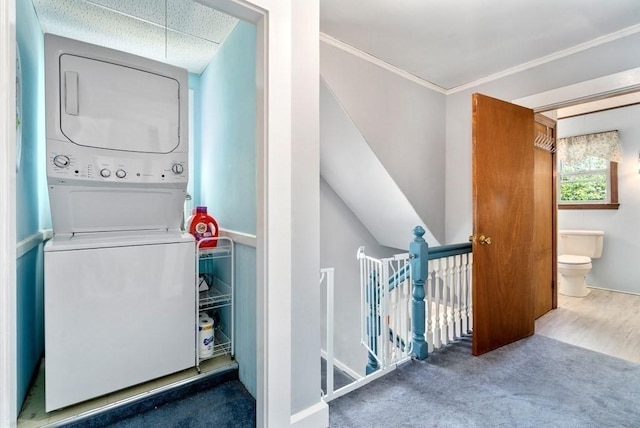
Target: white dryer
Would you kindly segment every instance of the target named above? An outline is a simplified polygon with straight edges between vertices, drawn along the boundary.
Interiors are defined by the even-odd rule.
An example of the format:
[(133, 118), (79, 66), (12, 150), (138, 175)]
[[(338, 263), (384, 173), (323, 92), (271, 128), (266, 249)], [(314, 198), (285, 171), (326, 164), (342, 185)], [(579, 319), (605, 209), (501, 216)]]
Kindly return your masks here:
[(47, 176), (54, 236), (45, 246), (45, 368), (46, 412), (194, 366), (196, 341), (195, 280), (195, 245), (193, 237), (180, 231), (187, 182), (188, 158), (188, 74), (185, 70), (113, 50), (47, 34), (45, 38), (45, 80), (47, 147)]

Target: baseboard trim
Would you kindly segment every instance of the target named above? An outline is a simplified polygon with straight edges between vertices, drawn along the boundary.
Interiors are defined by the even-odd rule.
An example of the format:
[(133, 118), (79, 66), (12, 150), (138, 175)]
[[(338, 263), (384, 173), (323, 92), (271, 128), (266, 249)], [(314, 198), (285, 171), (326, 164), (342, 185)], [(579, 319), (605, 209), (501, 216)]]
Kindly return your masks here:
[(613, 289), (601, 287), (596, 286), (587, 284), (587, 288), (597, 289), (606, 291), (615, 292), (626, 294), (634, 295), (638, 296), (640, 293), (636, 292), (629, 291), (623, 290)]
[(291, 416), (290, 421), (291, 427), (300, 428), (310, 428), (329, 427), (329, 413), (328, 404), (322, 400), (317, 403)]
[[(363, 376), (334, 357), (334, 366), (340, 370), (347, 374), (351, 377), (356, 380), (362, 378)], [(322, 349), (321, 350), (321, 357), (325, 359), (326, 361), (328, 356), (326, 351)]]

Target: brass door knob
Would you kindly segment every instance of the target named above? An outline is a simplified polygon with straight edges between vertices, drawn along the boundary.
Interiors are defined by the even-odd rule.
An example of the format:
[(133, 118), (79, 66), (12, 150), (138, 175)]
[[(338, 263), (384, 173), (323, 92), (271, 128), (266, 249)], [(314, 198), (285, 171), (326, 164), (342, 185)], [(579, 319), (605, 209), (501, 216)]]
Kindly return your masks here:
[(474, 235), (470, 235), (468, 239), (468, 241), (473, 243), (474, 241), (475, 243), (476, 237), (475, 235)]
[(479, 241), (481, 245), (490, 245), (492, 241), (491, 242), (491, 237), (486, 237), (483, 235), (482, 234), (479, 238)]

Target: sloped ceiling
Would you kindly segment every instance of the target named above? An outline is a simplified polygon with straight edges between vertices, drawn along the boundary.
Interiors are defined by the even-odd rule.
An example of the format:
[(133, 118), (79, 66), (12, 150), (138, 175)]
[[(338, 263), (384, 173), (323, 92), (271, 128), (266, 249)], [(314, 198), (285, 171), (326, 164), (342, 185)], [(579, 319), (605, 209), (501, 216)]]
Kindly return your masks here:
[(585, 49), (592, 45), (605, 42), (609, 39), (640, 32), (640, 0), (604, 0), (458, 0), (454, 1), (434, 0), (391, 1), (387, 0), (320, 0), (321, 23), (320, 28), (323, 34), (416, 76), (445, 90), (450, 90), (511, 69), (573, 49)]
[(412, 205), (371, 149), (360, 132), (344, 110), (325, 82), (321, 81), (320, 88), (320, 117), (321, 121), (320, 148), (320, 171), (322, 177), (358, 218), (380, 245), (405, 250), (411, 238), (411, 230), (418, 224), (426, 230), (424, 238), (430, 246), (439, 246), (440, 243), (417, 213)]
[(185, 68), (194, 73), (199, 74), (205, 69), (218, 48), (237, 24), (237, 19), (190, 0), (32, 0), (42, 28), (44, 32), (58, 35), (131, 53)]

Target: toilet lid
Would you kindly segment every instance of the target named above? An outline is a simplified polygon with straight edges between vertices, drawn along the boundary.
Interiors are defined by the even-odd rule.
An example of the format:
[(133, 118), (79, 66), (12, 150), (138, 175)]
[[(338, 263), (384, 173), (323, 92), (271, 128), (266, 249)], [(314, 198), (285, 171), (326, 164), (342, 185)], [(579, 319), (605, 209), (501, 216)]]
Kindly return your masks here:
[(558, 263), (573, 264), (587, 264), (591, 262), (590, 258), (586, 256), (570, 255), (562, 255), (558, 257)]

